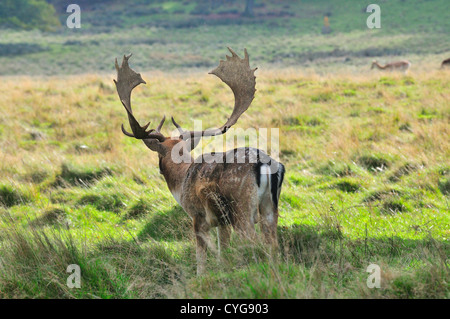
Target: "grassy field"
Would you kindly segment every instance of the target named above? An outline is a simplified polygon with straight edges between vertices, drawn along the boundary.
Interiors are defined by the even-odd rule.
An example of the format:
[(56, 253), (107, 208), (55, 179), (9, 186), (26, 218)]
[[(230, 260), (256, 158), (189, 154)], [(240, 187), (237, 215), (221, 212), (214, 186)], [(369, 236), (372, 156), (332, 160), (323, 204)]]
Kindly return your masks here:
[[(139, 142), (121, 135), (120, 124), (126, 122), (126, 115), (118, 101), (112, 81), (113, 76), (86, 75), (60, 78), (12, 77), (0, 83), (0, 91), (9, 93), (1, 100), (0, 162), (1, 250), (0, 297), (129, 298), (301, 298), (305, 297), (384, 298), (449, 298), (450, 215), (449, 114), (450, 84), (448, 71), (413, 72), (409, 75), (372, 73), (331, 75), (303, 74), (294, 68), (277, 71), (257, 71), (257, 99), (238, 123), (238, 127), (280, 127), (281, 159), (288, 169), (282, 192), (279, 227), (280, 257), (270, 260), (263, 245), (239, 245), (236, 241), (226, 253), (225, 262), (219, 264), (213, 253), (209, 255), (208, 275), (195, 277), (195, 244), (189, 219), (171, 196), (157, 168), (157, 156)], [(201, 73), (189, 75), (156, 73), (143, 74), (149, 84), (136, 90), (133, 101), (138, 119), (159, 120), (162, 110), (168, 115), (173, 113), (186, 127), (194, 119), (201, 119), (207, 127), (223, 122), (232, 104), (232, 96), (223, 83)], [(382, 272), (382, 289), (368, 289), (366, 267), (372, 263), (380, 265)], [(66, 288), (68, 264), (79, 264), (82, 271), (82, 289)], [(166, 135), (174, 128), (167, 124)]]
[[(450, 70), (437, 70), (442, 60), (449, 57), (450, 20), (443, 16), (448, 1), (382, 1), (382, 29), (367, 30), (365, 4), (359, 0), (327, 1), (255, 1), (255, 18), (242, 17), (243, 5), (238, 1), (226, 1), (214, 8), (211, 1), (136, 1), (132, 7), (113, 1), (106, 5), (92, 5), (82, 0), (82, 29), (65, 29), (64, 1), (54, 0), (63, 26), (52, 32), (0, 30), (0, 298), (450, 298), (450, 125)], [(202, 120), (205, 128), (224, 123), (234, 101), (228, 87), (208, 73), (227, 52), (226, 45), (240, 53), (247, 47), (252, 67), (258, 66), (256, 99), (236, 125), (241, 128), (280, 128), (280, 159), (287, 171), (281, 194), (278, 234), (280, 247), (279, 255), (271, 259), (262, 243), (239, 243), (235, 237), (221, 262), (209, 251), (207, 275), (196, 277), (195, 242), (190, 219), (172, 197), (158, 169), (158, 158), (142, 143), (121, 134), (120, 125), (128, 122), (114, 86), (114, 58), (132, 52), (131, 66), (142, 73), (148, 84), (135, 90), (132, 100), (138, 120), (158, 122), (163, 114), (174, 117), (185, 127), (193, 130), (193, 119)], [(409, 58), (413, 65), (407, 75), (369, 70), (373, 58), (383, 62)], [(381, 289), (369, 289), (366, 284), (369, 264), (381, 266)], [(70, 263), (81, 266), (81, 288), (71, 289), (66, 285)], [(321, 35), (324, 14), (330, 15), (332, 34)], [(167, 122), (163, 130), (167, 136), (175, 128)]]

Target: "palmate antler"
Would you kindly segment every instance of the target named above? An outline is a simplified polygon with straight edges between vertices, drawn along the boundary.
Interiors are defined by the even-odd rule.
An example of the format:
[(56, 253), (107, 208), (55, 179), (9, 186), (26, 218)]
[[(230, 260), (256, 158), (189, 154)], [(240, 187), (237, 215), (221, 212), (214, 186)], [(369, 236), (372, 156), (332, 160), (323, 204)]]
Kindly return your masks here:
[(139, 139), (156, 139), (160, 142), (163, 142), (166, 138), (159, 132), (165, 120), (165, 115), (163, 118), (157, 128), (146, 131), (150, 123), (150, 122), (143, 126), (141, 126), (132, 113), (131, 102), (131, 91), (137, 86), (142, 83), (146, 84), (139, 73), (137, 73), (129, 67), (128, 61), (132, 54), (128, 56), (124, 56), (121, 66), (119, 66), (116, 58), (115, 65), (117, 72), (117, 81), (114, 80), (119, 97), (127, 112), (129, 121), (133, 134), (127, 132), (122, 123), (122, 131), (125, 135)]
[[(242, 60), (231, 48), (228, 48), (232, 56), (226, 56), (226, 61), (221, 60), (218, 67), (209, 73), (217, 76), (231, 88), (235, 98), (235, 102), (232, 114), (225, 124), (220, 127), (221, 128), (202, 131), (185, 131), (172, 117), (172, 121), (180, 133), (180, 138), (187, 140), (191, 139), (192, 147), (203, 136), (214, 136), (224, 134), (231, 126), (235, 124), (241, 115), (247, 110), (254, 98), (256, 81), (254, 73), (257, 68), (250, 70), (249, 57), (246, 49), (244, 50), (245, 56)], [(166, 138), (159, 132), (165, 120), (165, 115), (157, 128), (148, 130), (150, 122), (143, 126), (140, 125), (133, 115), (131, 105), (131, 93), (134, 88), (142, 83), (146, 83), (141, 76), (129, 67), (128, 61), (132, 54), (124, 57), (120, 68), (116, 59), (115, 64), (117, 72), (117, 81), (114, 79), (119, 97), (127, 112), (129, 121), (133, 134), (126, 131), (122, 124), (122, 130), (125, 135), (139, 139), (156, 139), (162, 143)], [(195, 138), (196, 142), (193, 142)]]
[(228, 50), (232, 53), (232, 57), (226, 56), (226, 61), (221, 60), (218, 67), (209, 73), (217, 76), (218, 77), (229, 86), (234, 94), (235, 102), (233, 111), (230, 117), (224, 125), (217, 129), (202, 131), (186, 131), (172, 118), (172, 123), (176, 126), (180, 133), (180, 138), (186, 140), (190, 138), (205, 136), (214, 136), (224, 134), (231, 126), (235, 124), (241, 115), (247, 110), (254, 98), (256, 81), (254, 73), (257, 69), (250, 69), (249, 61), (249, 57), (246, 49), (244, 49), (245, 58), (241, 59), (232, 49), (228, 47)]

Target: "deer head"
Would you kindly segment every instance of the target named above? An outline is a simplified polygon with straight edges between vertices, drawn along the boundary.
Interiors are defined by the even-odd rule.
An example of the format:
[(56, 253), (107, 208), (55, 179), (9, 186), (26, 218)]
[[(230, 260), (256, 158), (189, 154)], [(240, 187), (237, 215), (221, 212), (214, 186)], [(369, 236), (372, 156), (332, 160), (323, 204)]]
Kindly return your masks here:
[(377, 60), (373, 60), (371, 65), (371, 69), (372, 69), (378, 64)]

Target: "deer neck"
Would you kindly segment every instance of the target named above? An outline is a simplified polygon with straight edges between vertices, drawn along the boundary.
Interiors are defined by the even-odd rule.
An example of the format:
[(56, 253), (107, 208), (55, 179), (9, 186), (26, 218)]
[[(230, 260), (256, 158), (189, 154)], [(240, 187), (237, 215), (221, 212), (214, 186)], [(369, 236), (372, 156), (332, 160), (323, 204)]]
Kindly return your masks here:
[(375, 62), (375, 66), (378, 68), (384, 70), (382, 69), (386, 69), (386, 64), (385, 66), (381, 66), (378, 62)]
[(170, 152), (163, 156), (159, 155), (159, 164), (160, 172), (164, 177), (170, 191), (177, 202), (181, 205), (180, 199), (183, 181), (186, 179), (187, 171), (192, 163), (193, 159), (189, 157), (189, 161), (183, 161), (179, 163), (173, 161)]

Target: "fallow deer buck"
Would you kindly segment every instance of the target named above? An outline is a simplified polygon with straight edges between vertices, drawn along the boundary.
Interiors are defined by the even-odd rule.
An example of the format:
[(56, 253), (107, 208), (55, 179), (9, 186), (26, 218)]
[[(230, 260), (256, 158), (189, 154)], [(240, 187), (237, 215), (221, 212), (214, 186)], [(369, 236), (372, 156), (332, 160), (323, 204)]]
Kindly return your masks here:
[[(224, 61), (220, 61), (219, 66), (209, 73), (216, 75), (231, 88), (235, 98), (234, 108), (230, 117), (220, 128), (201, 131), (186, 131), (172, 118), (172, 122), (181, 134), (174, 138), (165, 137), (160, 131), (165, 120), (165, 115), (156, 129), (147, 129), (151, 123), (141, 126), (133, 115), (130, 100), (132, 90), (138, 85), (145, 82), (140, 75), (130, 68), (128, 62), (130, 56), (124, 56), (121, 67), (116, 60), (117, 78), (115, 82), (119, 97), (127, 113), (132, 133), (127, 132), (122, 125), (122, 130), (125, 135), (142, 140), (149, 149), (158, 153), (160, 172), (164, 177), (168, 187), (175, 199), (192, 219), (196, 242), (197, 275), (205, 272), (207, 246), (212, 247), (208, 231), (214, 227), (218, 227), (219, 252), (228, 246), (232, 227), (241, 237), (255, 239), (255, 225), (258, 221), (266, 242), (273, 248), (277, 248), (278, 203), (285, 170), (283, 165), (258, 149), (248, 147), (235, 149), (222, 153), (202, 154), (204, 160), (193, 159), (189, 152), (196, 147), (202, 137), (225, 134), (228, 130), (248, 108), (254, 98), (256, 79), (254, 75), (256, 69), (250, 69), (249, 57), (245, 49), (245, 59), (240, 58), (235, 52), (228, 48), (233, 55)], [(207, 157), (221, 158), (223, 161), (205, 161)]]
[(376, 67), (381, 70), (396, 71), (402, 71), (406, 74), (412, 63), (406, 60), (405, 60), (388, 63), (383, 66), (381, 66), (375, 59), (372, 63), (371, 68), (372, 70), (375, 66)]

